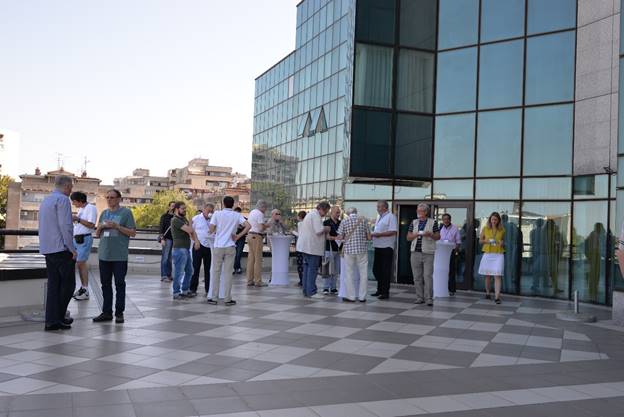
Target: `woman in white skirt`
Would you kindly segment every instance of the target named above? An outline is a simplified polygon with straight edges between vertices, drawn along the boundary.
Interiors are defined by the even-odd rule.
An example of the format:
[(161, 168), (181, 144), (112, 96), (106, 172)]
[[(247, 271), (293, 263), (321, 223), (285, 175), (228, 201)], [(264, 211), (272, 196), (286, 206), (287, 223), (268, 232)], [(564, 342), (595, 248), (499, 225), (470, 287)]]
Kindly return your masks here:
[(501, 304), (500, 295), (504, 265), (504, 239), (505, 231), (499, 213), (493, 212), (490, 216), (486, 225), (482, 230), (480, 236), (480, 242), (483, 246), (483, 256), (480, 263), (479, 270), (479, 274), (485, 276), (485, 285), (486, 299), (491, 299), (490, 293), (491, 289), (491, 277), (494, 277), (495, 283), (495, 300), (496, 304)]

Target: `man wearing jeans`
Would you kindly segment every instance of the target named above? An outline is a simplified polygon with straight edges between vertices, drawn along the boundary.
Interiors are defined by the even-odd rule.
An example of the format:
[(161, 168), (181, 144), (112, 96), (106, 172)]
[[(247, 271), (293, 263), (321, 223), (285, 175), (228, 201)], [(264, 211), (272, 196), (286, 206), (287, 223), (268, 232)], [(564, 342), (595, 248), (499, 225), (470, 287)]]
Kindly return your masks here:
[(96, 237), (101, 238), (98, 250), (100, 275), (103, 297), (102, 313), (92, 321), (96, 322), (113, 321), (113, 297), (112, 282), (114, 278), (116, 292), (115, 309), (115, 319), (117, 323), (124, 323), (125, 297), (125, 291), (126, 287), (125, 278), (128, 266), (128, 251), (130, 238), (136, 236), (136, 225), (131, 210), (120, 206), (122, 194), (117, 190), (113, 189), (108, 191), (106, 197), (108, 209), (104, 210), (100, 217), (99, 224), (96, 230)]
[(297, 251), (302, 253), (304, 258), (303, 286), (303, 296), (310, 298), (323, 298), (323, 296), (317, 293), (316, 279), (321, 259), (324, 253), (325, 239), (325, 234), (330, 231), (330, 227), (323, 225), (322, 217), (326, 216), (330, 209), (330, 204), (326, 202), (320, 202), (315, 209), (310, 211), (304, 218), (299, 227), (299, 236), (297, 242)]
[(65, 313), (75, 288), (75, 262), (77, 255), (73, 240), (73, 231), (71, 205), (68, 197), (71, 193), (74, 181), (68, 176), (60, 176), (55, 178), (55, 191), (44, 199), (39, 209), (39, 229), (40, 251), (45, 257), (48, 280), (45, 317), (45, 331), (66, 330), (71, 328), (72, 319), (65, 319)]
[(160, 221), (160, 230), (159, 241), (162, 247), (161, 264), (161, 281), (172, 281), (172, 244), (173, 242), (170, 228), (171, 226), (171, 219), (173, 218), (173, 214), (175, 202), (173, 201), (169, 203), (168, 211), (161, 216)]
[(375, 224), (374, 231), (371, 235), (373, 239), (374, 255), (373, 273), (378, 283), (377, 290), (373, 295), (381, 299), (388, 299), (392, 272), (393, 258), (395, 241), (398, 230), (398, 226), (396, 218), (393, 213), (389, 212), (389, 206), (387, 201), (381, 200), (377, 202), (377, 208), (378, 216)]
[(183, 202), (176, 202), (174, 206), (174, 216), (171, 221), (171, 229), (173, 241), (173, 247), (172, 254), (174, 270), (173, 289), (173, 300), (179, 300), (196, 295), (190, 292), (190, 286), (193, 273), (193, 264), (190, 251), (191, 247), (191, 238), (194, 243), (194, 250), (197, 251), (200, 247), (200, 243), (194, 230), (190, 225), (186, 217), (186, 204)]
[[(249, 224), (240, 213), (233, 210), (234, 200), (231, 196), (226, 196), (223, 200), (224, 209), (215, 213), (211, 218), (210, 227), (210, 233), (215, 233), (215, 240), (213, 248), (209, 292), (207, 298), (207, 304), (216, 305), (219, 297), (221, 273), (224, 272), (224, 291), (223, 298), (226, 306), (232, 306), (237, 303), (231, 298), (231, 292), (234, 260), (236, 253), (236, 242), (244, 236), (250, 228)], [(240, 225), (245, 226), (241, 232), (235, 233)]]
[[(368, 267), (368, 242), (370, 239), (370, 234), (367, 220), (363, 217), (359, 217), (356, 208), (349, 208), (347, 211), (348, 218), (342, 221), (339, 227), (337, 239), (343, 240), (343, 251), (346, 271), (345, 280), (340, 284), (345, 286), (343, 301), (350, 302), (355, 302), (356, 298), (361, 302), (366, 302)], [(359, 282), (358, 289), (354, 286), (356, 270), (359, 275)]]
[(199, 285), (199, 275), (203, 261), (204, 275), (204, 283), (205, 293), (208, 293), (210, 281), (211, 255), (211, 249), (213, 245), (214, 237), (209, 231), (209, 223), (214, 211), (214, 205), (208, 202), (199, 214), (193, 217), (192, 222), (192, 226), (200, 243), (199, 249), (194, 249), (192, 257), (193, 267), (193, 273), (190, 286), (190, 293), (196, 296)]

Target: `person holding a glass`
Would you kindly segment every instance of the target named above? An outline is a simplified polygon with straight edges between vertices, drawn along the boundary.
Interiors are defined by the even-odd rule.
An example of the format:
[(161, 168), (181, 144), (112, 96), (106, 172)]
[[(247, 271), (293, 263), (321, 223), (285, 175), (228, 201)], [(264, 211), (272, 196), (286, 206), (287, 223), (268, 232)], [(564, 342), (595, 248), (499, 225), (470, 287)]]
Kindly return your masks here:
[(497, 305), (501, 303), (500, 295), (502, 283), (502, 277), (504, 269), (504, 240), (505, 230), (502, 224), (501, 217), (498, 212), (493, 212), (489, 217), (487, 223), (482, 230), (479, 239), (484, 253), (479, 266), (479, 274), (485, 276), (485, 285), (486, 299), (491, 299), (490, 290), (491, 292), (491, 277), (494, 277), (495, 285), (495, 301)]

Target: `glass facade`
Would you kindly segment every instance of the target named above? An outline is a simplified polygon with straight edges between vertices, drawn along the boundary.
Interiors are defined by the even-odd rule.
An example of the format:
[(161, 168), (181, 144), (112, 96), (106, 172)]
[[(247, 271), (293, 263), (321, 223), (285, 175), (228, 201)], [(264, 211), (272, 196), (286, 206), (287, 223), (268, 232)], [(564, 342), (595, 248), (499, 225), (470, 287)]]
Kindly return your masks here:
[[(256, 102), (252, 180), (252, 199), (265, 198), (285, 211), (310, 208), (322, 199), (357, 208), (373, 219), (375, 199), (391, 200), (396, 213), (408, 213), (418, 202), (429, 202), (436, 213), (458, 211), (470, 217), (462, 227), (466, 251), (466, 274), (461, 284), (470, 289), (483, 289), (483, 278), (477, 272), (482, 253), (476, 238), (492, 210), (501, 212), (506, 233), (504, 292), (567, 299), (578, 289), (582, 300), (608, 305), (612, 288), (624, 287), (624, 282), (610, 256), (621, 226), (616, 220), (616, 189), (624, 203), (624, 176), (609, 175), (602, 171), (575, 175), (575, 90), (577, 38), (577, 0), (305, 0), (298, 5), (296, 50), (256, 80)], [(618, 151), (624, 167), (624, 147), (622, 139)], [(405, 242), (399, 241), (399, 253), (404, 253)], [(620, 120), (624, 120), (624, 105), (620, 106)], [(397, 268), (408, 270), (397, 258)]]

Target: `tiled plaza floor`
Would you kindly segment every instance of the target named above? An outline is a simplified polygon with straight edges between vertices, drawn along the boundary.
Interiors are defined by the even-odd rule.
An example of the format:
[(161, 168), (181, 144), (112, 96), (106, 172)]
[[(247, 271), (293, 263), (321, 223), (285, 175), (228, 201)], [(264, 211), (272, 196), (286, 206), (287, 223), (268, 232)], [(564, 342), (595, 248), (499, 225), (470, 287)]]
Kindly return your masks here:
[[(624, 416), (624, 331), (604, 323), (586, 325), (556, 320), (556, 311), (570, 309), (570, 304), (546, 300), (505, 297), (502, 306), (483, 300), (479, 294), (461, 293), (452, 298), (437, 300), (434, 308), (413, 304), (414, 297), (409, 287), (394, 288), (389, 301), (370, 300), (365, 304), (343, 303), (336, 296), (314, 301), (303, 299), (297, 287), (248, 288), (239, 276), (233, 292), (238, 306), (208, 306), (202, 298), (183, 302), (171, 301), (170, 284), (162, 284), (156, 277), (132, 276), (128, 279), (128, 306), (125, 324), (95, 324), (89, 319), (100, 309), (97, 288), (90, 301), (70, 305), (77, 319), (71, 332), (44, 333), (41, 324), (23, 324), (0, 327), (0, 416), (61, 416), (172, 417), (225, 415), (233, 417), (320, 416), (388, 417), (432, 414), (457, 417), (480, 416)], [(607, 309), (596, 308), (591, 311), (606, 320), (610, 314)]]

